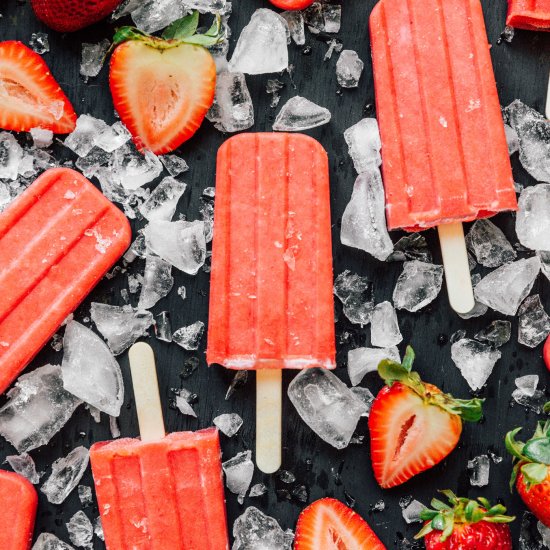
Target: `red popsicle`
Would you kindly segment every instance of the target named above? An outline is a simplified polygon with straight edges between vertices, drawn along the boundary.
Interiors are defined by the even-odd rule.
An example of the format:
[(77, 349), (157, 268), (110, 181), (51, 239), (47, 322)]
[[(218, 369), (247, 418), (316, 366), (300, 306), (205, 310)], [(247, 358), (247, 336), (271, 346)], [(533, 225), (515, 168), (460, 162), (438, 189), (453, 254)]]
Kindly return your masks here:
[(15, 473), (0, 470), (0, 506), (2, 517), (2, 526), (0, 530), (0, 548), (7, 550), (29, 550), (31, 546), (38, 501), (37, 494), (32, 484), (25, 478)]
[(129, 246), (131, 233), (128, 221), (121, 211), (110, 202), (83, 176), (72, 170), (60, 168), (47, 171), (40, 177), (0, 215), (0, 392), (4, 391), (43, 346), (67, 317), (80, 303)]
[(508, 0), (508, 13), (506, 21), (507, 25), (517, 28), (532, 30), (546, 31), (550, 30), (550, 0)]

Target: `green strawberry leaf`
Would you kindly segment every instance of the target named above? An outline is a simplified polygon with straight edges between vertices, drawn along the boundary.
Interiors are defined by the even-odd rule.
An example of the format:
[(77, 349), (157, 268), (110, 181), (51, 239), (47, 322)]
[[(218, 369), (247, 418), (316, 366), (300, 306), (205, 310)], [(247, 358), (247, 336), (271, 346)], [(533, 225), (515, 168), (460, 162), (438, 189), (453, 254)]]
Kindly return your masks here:
[(520, 427), (507, 433), (505, 437), (505, 444), (506, 448), (511, 455), (517, 459), (524, 460), (525, 458), (523, 455), (523, 449), (525, 445), (522, 441), (516, 441), (515, 436), (521, 431), (521, 427)]
[(524, 445), (522, 455), (531, 461), (546, 465), (550, 465), (550, 439), (544, 437), (540, 438), (532, 439)]
[(221, 18), (218, 14), (209, 30), (203, 34), (198, 34), (180, 39), (184, 42), (188, 44), (198, 45), (206, 47), (212, 46), (222, 41), (225, 37), (225, 32), (221, 28)]
[(199, 22), (199, 12), (195, 10), (192, 14), (177, 20), (164, 30), (162, 37), (166, 40), (187, 38), (195, 34), (197, 30)]
[(145, 38), (149, 38), (149, 35), (133, 27), (125, 26), (117, 29), (113, 38), (113, 45), (117, 45), (127, 41), (134, 40), (141, 40)]
[(522, 474), (528, 486), (528, 487), (542, 483), (546, 478), (548, 474), (548, 468), (545, 464), (530, 463), (526, 463), (528, 464), (523, 464), (520, 468)]
[(411, 346), (407, 346), (404, 358), (403, 357), (402, 365), (405, 370), (410, 373), (412, 371), (412, 367), (415, 359), (415, 354), (413, 349)]

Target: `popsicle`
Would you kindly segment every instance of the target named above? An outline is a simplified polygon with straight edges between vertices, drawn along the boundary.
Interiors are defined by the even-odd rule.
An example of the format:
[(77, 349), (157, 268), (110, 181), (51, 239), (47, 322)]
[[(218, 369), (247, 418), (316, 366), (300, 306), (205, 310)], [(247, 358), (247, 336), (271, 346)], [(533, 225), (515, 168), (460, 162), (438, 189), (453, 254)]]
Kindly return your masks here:
[(2, 511), (1, 518), (2, 524), (0, 528), (0, 548), (12, 550), (30, 550), (31, 546), (38, 501), (37, 494), (32, 484), (26, 479), (16, 473), (0, 470), (0, 507)]
[(479, 0), (381, 0), (371, 13), (370, 24), (377, 112), (382, 141), (383, 176), (386, 195), (386, 214), (389, 228), (417, 231), (438, 225), (449, 296), (453, 308), (463, 314), (474, 308), (474, 302), (467, 260), (462, 223), (517, 208), (517, 204), (506, 140), (481, 6)]
[(141, 439), (124, 439), (94, 444), (90, 450), (90, 457), (107, 550), (229, 550), (218, 432), (214, 427), (195, 432), (165, 434), (153, 353), (151, 347), (144, 343), (138, 343), (131, 348), (129, 354)]
[(508, 0), (508, 12), (506, 24), (515, 28), (531, 30), (541, 30), (546, 31), (550, 30), (550, 0)]
[(275, 471), (281, 464), (281, 370), (314, 367), (335, 368), (335, 356), (331, 230), (328, 165), (326, 152), (318, 142), (306, 135), (278, 133), (239, 134), (227, 140), (218, 151), (207, 358), (208, 364), (218, 364), (230, 369), (256, 369), (257, 395), (256, 459), (259, 468), (266, 472)]
[(46, 171), (0, 215), (0, 392), (4, 391), (122, 254), (130, 243), (131, 231), (127, 220), (121, 211), (112, 204), (83, 176), (72, 170), (61, 168)]

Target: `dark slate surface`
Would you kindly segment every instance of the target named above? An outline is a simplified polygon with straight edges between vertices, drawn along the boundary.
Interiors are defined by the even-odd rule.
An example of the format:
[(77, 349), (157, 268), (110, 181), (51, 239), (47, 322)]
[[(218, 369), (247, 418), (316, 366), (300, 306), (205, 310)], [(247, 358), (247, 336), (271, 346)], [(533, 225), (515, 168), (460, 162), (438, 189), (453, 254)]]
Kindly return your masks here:
[[(383, 492), (374, 481), (370, 465), (367, 422), (362, 419), (356, 433), (366, 436), (364, 443), (339, 452), (320, 440), (300, 419), (286, 398), (284, 404), (284, 468), (296, 473), (297, 483), (287, 487), (274, 476), (265, 476), (256, 471), (252, 483), (263, 482), (270, 488), (267, 496), (245, 500), (245, 506), (254, 505), (278, 519), (284, 528), (292, 528), (304, 504), (286, 496), (295, 484), (306, 484), (310, 502), (324, 496), (355, 499), (355, 509), (364, 516), (389, 548), (397, 548), (404, 535), (410, 539), (418, 527), (404, 525), (398, 500), (407, 494), (427, 503), (439, 488), (450, 488), (466, 496), (484, 496), (505, 501), (511, 513), (521, 515), (524, 509), (518, 497), (509, 493), (510, 462), (504, 450), (503, 435), (507, 430), (521, 424), (532, 430), (537, 416), (509, 403), (516, 376), (538, 372), (543, 385), (547, 382), (540, 349), (530, 350), (517, 345), (517, 320), (513, 321), (513, 340), (502, 349), (503, 355), (481, 396), (487, 398), (483, 423), (466, 426), (458, 449), (439, 466), (396, 489)], [(287, 74), (280, 77), (285, 83), (281, 103), (297, 93), (331, 109), (333, 122), (309, 133), (325, 146), (330, 157), (335, 273), (348, 269), (373, 279), (376, 301), (389, 300), (402, 265), (380, 263), (360, 251), (344, 248), (339, 241), (339, 224), (356, 176), (342, 135), (344, 130), (365, 115), (373, 115), (374, 92), (369, 50), (368, 17), (375, 0), (345, 0), (342, 30), (338, 36), (347, 49), (356, 49), (366, 66), (358, 90), (339, 91), (335, 76), (336, 58), (323, 62), (327, 46), (323, 40), (308, 34), (307, 49), (290, 46), (290, 58), (296, 68), (292, 82)], [(224, 412), (236, 412), (244, 418), (244, 428), (232, 439), (221, 436), (224, 460), (254, 445), (254, 375), (250, 376), (248, 384), (227, 401), (223, 398), (233, 374), (220, 368), (207, 369), (204, 358), (205, 340), (198, 353), (187, 353), (175, 344), (169, 345), (150, 338), (158, 359), (160, 384), (167, 426), (170, 431), (193, 429), (209, 426), (213, 417)], [(45, 28), (34, 17), (29, 3), (7, 0), (1, 4), (0, 39), (18, 39), (28, 44), (32, 32), (47, 31), (52, 49), (44, 57), (79, 113), (88, 113), (112, 123), (115, 119), (104, 67), (99, 77), (85, 84), (79, 75), (81, 42), (94, 42), (113, 35), (113, 25), (104, 22), (75, 35), (61, 35)], [(549, 34), (518, 31), (512, 44), (498, 42), (504, 26), (506, 0), (483, 0), (483, 4), (501, 101), (504, 106), (517, 97), (542, 112), (549, 67), (550, 38)], [(405, 343), (410, 342), (417, 352), (417, 368), (424, 378), (459, 397), (467, 397), (471, 392), (451, 360), (449, 338), (458, 329), (465, 329), (470, 337), (500, 315), (491, 312), (482, 318), (464, 321), (451, 312), (444, 293), (421, 314), (400, 314), (400, 324)], [(214, 184), (216, 150), (226, 138), (206, 122), (194, 138), (179, 150), (192, 169), (183, 178), (190, 186), (178, 208), (190, 219), (197, 217), (201, 190)], [(96, 425), (82, 406), (50, 444), (31, 453), (39, 469), (49, 474), (51, 463), (76, 446), (111, 438), (107, 420)], [(183, 303), (175, 291), (152, 311), (170, 310), (174, 328), (207, 318), (209, 275), (202, 271), (194, 278), (174, 270), (175, 286), (186, 285), (189, 297)], [(41, 494), (35, 535), (47, 530), (68, 541), (65, 523), (81, 507), (75, 490), (62, 506), (51, 506)], [(338, 375), (349, 383), (345, 367), (347, 349), (369, 343), (369, 329), (356, 328), (340, 317), (338, 324)], [(269, 131), (277, 111), (270, 108), (264, 84), (271, 75), (247, 78), (255, 107), (255, 131)], [(505, 460), (492, 466), (490, 486), (480, 489), (470, 487), (466, 466), (467, 460), (490, 449)], [(127, 287), (126, 275), (102, 282), (75, 315), (81, 322), (88, 314), (91, 299), (121, 305), (120, 289)], [(120, 421), (123, 436), (137, 436), (137, 424), (129, 382), (126, 353), (120, 357), (128, 392)], [(170, 406), (173, 389), (183, 385), (199, 396), (195, 406), (199, 419), (184, 417)], [(269, 6), (266, 0), (237, 0), (234, 4), (232, 48), (240, 31), (256, 8)], [(46, 346), (29, 368), (61, 361), (61, 354)], [(516, 242), (512, 215), (501, 215), (495, 220), (512, 242)], [(244, 508), (236, 502), (236, 495), (226, 494), (229, 527)], [(200, 360), (199, 369), (186, 380), (179, 377), (187, 360), (196, 357)], [(544, 304), (550, 309), (549, 282), (540, 277), (533, 292), (540, 292)], [(362, 383), (375, 392), (381, 385), (375, 375), (368, 375)], [(514, 158), (516, 181), (532, 183)], [(440, 261), (435, 232), (426, 233), (436, 260)], [(0, 462), (15, 450), (3, 440), (0, 444)], [(370, 507), (381, 498), (387, 503), (384, 513), (373, 513)], [(512, 526), (515, 542), (519, 535), (519, 520)], [(96, 506), (85, 511), (93, 519), (98, 515)], [(284, 375), (285, 388), (295, 373), (289, 372)], [(89, 470), (81, 483), (93, 484)], [(95, 540), (95, 549), (105, 548), (102, 542)], [(142, 270), (143, 264), (137, 264), (128, 271)]]

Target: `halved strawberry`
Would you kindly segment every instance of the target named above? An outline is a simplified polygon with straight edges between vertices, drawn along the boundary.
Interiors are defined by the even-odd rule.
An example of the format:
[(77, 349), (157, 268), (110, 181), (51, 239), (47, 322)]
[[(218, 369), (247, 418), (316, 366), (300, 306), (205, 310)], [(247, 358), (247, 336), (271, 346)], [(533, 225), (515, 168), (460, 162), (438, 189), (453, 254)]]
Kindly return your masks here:
[(369, 424), (371, 443), (371, 458), (375, 477), (381, 487), (390, 488), (403, 483), (415, 475), (436, 465), (452, 452), (458, 443), (462, 429), (462, 420), (479, 421), (482, 415), (481, 405), (483, 400), (475, 399), (469, 401), (456, 399), (430, 384), (424, 383), (416, 372), (411, 372), (414, 355), (412, 348), (408, 347), (402, 365), (389, 360), (382, 361), (378, 368), (380, 376), (385, 380), (387, 385), (379, 392), (370, 411)]
[(163, 39), (147, 35), (129, 27), (118, 30), (113, 43), (118, 44), (110, 62), (110, 86), (115, 107), (124, 123), (132, 134), (134, 141), (139, 149), (147, 148), (157, 154), (164, 154), (174, 150), (196, 132), (213, 102), (216, 82), (216, 69), (214, 59), (204, 46), (217, 43), (223, 36), (220, 32), (220, 18), (205, 35), (194, 35), (198, 22), (198, 12), (176, 22), (164, 34)]
[(550, 335), (549, 335), (546, 340), (545, 344), (543, 348), (543, 357), (547, 370), (549, 370), (550, 372)]
[(70, 102), (52, 75), (42, 57), (18, 41), (6, 41), (0, 43), (0, 128), (15, 131), (29, 131), (33, 128), (38, 127), (62, 134), (69, 133), (74, 130), (76, 123), (76, 115)]
[(315, 502), (302, 511), (298, 520), (294, 545), (294, 550), (321, 550), (328, 549), (351, 550), (385, 550), (385, 547), (366, 522), (350, 508), (334, 498), (324, 498)]
[(281, 9), (288, 10), (301, 10), (306, 8), (313, 4), (314, 0), (269, 0), (272, 4)]

